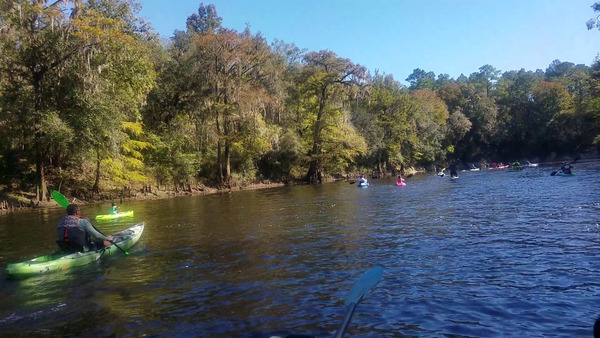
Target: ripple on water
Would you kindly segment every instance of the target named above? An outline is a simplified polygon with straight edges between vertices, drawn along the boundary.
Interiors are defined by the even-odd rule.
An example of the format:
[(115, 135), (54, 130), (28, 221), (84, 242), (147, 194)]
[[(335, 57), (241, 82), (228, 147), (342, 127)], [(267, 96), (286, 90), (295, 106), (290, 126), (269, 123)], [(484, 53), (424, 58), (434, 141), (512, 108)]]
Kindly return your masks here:
[[(576, 177), (551, 177), (549, 168), (534, 168), (519, 172), (493, 171), (462, 173), (459, 180), (419, 175), (409, 178), (407, 187), (392, 187), (393, 180), (374, 180), (367, 190), (346, 183), (290, 187), (170, 200), (159, 203), (144, 201), (132, 204), (137, 216), (148, 222), (144, 235), (128, 257), (112, 257), (74, 272), (4, 283), (0, 291), (0, 325), (3, 333), (75, 335), (160, 336), (268, 336), (274, 334), (302, 333), (325, 337), (334, 333), (344, 314), (344, 300), (357, 277), (376, 264), (384, 267), (383, 279), (363, 300), (355, 313), (348, 333), (354, 336), (589, 336), (598, 310), (595, 300), (600, 292), (597, 255), (600, 248), (600, 170), (596, 164), (580, 164)], [(25, 243), (18, 251), (9, 244), (0, 257), (12, 261), (32, 253), (50, 250)], [(28, 231), (44, 232), (56, 220), (50, 214), (48, 223), (36, 222), (36, 227), (10, 225), (13, 236), (29, 237)], [(91, 318), (104, 324), (100, 329), (81, 318)], [(75, 321), (73, 328), (64, 324)]]

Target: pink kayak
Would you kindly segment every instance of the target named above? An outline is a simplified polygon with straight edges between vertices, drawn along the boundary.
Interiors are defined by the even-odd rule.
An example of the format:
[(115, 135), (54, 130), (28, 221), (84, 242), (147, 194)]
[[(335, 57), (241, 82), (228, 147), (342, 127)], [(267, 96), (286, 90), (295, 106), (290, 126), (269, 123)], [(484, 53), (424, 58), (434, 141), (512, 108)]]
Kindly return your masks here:
[(404, 182), (396, 182), (396, 186), (406, 186), (406, 183)]

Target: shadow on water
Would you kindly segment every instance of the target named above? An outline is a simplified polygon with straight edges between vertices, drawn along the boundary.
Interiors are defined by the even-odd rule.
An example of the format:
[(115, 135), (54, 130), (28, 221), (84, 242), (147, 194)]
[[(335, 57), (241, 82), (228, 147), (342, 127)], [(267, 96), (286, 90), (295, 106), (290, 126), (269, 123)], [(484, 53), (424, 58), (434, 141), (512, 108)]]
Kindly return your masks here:
[[(140, 221), (147, 221), (144, 234), (129, 256), (117, 255), (71, 271), (16, 281), (0, 281), (0, 331), (4, 335), (69, 335), (248, 336), (257, 337), (296, 333), (327, 337), (335, 332), (344, 314), (344, 298), (358, 275), (376, 264), (385, 267), (383, 281), (360, 303), (347, 333), (358, 336), (408, 335), (413, 336), (542, 336), (589, 336), (597, 311), (595, 298), (600, 291), (597, 257), (600, 247), (600, 169), (597, 163), (578, 164), (575, 177), (550, 176), (551, 168), (531, 168), (518, 172), (504, 170), (461, 173), (457, 180), (429, 175), (417, 175), (407, 179), (407, 186), (395, 187), (393, 179), (372, 180), (370, 188), (360, 189), (346, 182), (316, 186), (300, 186), (153, 201), (127, 201), (120, 209), (136, 211), (133, 218), (94, 222), (103, 233), (114, 233)], [(54, 230), (65, 211), (56, 209), (0, 216), (0, 266), (55, 251)], [(84, 206), (85, 215), (106, 213), (108, 204)]]

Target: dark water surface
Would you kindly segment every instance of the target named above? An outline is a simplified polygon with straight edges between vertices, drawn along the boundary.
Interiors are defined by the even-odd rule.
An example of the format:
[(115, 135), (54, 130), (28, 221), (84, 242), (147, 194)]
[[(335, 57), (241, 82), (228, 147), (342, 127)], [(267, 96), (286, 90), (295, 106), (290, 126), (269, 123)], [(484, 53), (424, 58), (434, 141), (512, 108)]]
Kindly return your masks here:
[[(600, 311), (600, 162), (577, 164), (574, 177), (553, 177), (548, 174), (556, 168), (531, 168), (517, 173), (506, 170), (461, 173), (459, 180), (425, 175), (408, 178), (406, 187), (394, 187), (392, 179), (371, 181), (371, 187), (362, 190), (346, 182), (313, 186), (300, 186), (153, 201), (126, 201), (122, 210), (135, 210), (135, 217), (94, 223), (105, 233), (114, 233), (142, 220), (147, 223), (144, 234), (129, 256), (117, 255), (70, 271), (20, 280), (7, 280), (2, 271), (0, 285), (0, 335), (97, 336), (267, 336), (274, 334), (298, 333), (327, 336), (335, 332), (344, 315), (344, 301), (351, 287), (361, 274), (377, 264), (384, 268), (383, 279), (359, 305), (347, 333), (353, 336), (567, 336), (591, 336), (593, 321)], [(55, 229), (65, 211), (57, 209), (0, 215), (0, 267), (55, 251)], [(84, 206), (83, 213), (92, 216), (108, 211), (109, 204)]]

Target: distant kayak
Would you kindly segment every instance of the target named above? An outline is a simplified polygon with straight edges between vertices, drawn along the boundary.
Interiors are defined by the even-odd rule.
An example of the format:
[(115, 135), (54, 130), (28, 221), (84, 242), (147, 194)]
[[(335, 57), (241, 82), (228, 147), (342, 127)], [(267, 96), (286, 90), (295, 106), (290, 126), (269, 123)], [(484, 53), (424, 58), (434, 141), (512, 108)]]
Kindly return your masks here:
[[(5, 268), (7, 277), (20, 278), (55, 272), (69, 269), (69, 268), (88, 264), (98, 260), (103, 256), (112, 255), (122, 251), (112, 244), (111, 246), (97, 250), (73, 253), (61, 252), (37, 257), (30, 260), (19, 263), (10, 264)], [(141, 236), (144, 229), (145, 223), (142, 222), (132, 227), (112, 235), (113, 239), (121, 249), (126, 250), (132, 247), (138, 240)]]
[(360, 188), (364, 188), (369, 186), (369, 183), (359, 183), (357, 186)]
[(523, 165), (526, 167), (538, 167), (539, 163), (530, 163), (528, 164)]
[(451, 180), (454, 180), (460, 178), (458, 176), (455, 176), (451, 177)]
[(559, 171), (554, 175), (559, 176), (574, 176), (574, 174), (572, 173), (565, 173), (561, 171)]
[(406, 186), (406, 183), (404, 182), (396, 182), (396, 186)]
[(112, 219), (127, 216), (132, 216), (134, 212), (135, 211), (129, 210), (131, 211), (120, 212), (115, 214), (99, 215), (98, 215), (94, 218), (100, 220), (103, 219)]

